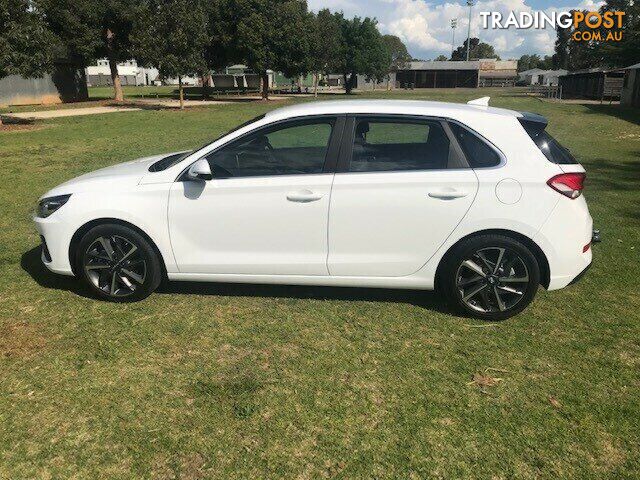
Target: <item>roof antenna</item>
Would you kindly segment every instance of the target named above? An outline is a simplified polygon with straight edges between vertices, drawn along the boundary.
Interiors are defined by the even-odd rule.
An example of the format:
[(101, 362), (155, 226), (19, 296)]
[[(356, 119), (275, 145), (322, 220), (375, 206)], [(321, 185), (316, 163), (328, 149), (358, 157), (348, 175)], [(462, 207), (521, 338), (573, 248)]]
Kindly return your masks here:
[(486, 96), (488, 97), (483, 97), (469, 101), (466, 103), (469, 105), (479, 106), (483, 106), (488, 107), (489, 103), (490, 97)]

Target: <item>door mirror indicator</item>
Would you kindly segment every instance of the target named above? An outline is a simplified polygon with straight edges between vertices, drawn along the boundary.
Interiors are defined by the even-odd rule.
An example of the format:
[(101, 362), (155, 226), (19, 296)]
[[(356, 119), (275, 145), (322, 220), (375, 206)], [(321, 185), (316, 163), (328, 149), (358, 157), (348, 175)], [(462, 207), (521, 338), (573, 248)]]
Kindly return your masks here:
[(209, 162), (205, 159), (200, 159), (194, 163), (190, 166), (187, 172), (187, 177), (192, 180), (211, 180), (213, 177), (210, 167)]

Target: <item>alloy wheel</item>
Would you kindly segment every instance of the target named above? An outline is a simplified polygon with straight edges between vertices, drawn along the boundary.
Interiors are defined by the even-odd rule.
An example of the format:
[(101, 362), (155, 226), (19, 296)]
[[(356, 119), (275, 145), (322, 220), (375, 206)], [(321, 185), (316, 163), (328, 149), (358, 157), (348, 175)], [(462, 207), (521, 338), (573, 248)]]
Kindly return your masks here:
[(119, 235), (99, 236), (90, 244), (84, 255), (83, 264), (87, 276), (95, 287), (107, 294), (116, 297), (123, 297), (133, 294), (139, 286), (144, 284), (147, 273), (147, 265), (141, 251), (131, 240)]
[(530, 282), (529, 272), (525, 262), (520, 255), (512, 249), (501, 247), (486, 247), (476, 251), (459, 265), (456, 275), (456, 284), (463, 303), (473, 310), (484, 313), (505, 311), (514, 308), (524, 297)]

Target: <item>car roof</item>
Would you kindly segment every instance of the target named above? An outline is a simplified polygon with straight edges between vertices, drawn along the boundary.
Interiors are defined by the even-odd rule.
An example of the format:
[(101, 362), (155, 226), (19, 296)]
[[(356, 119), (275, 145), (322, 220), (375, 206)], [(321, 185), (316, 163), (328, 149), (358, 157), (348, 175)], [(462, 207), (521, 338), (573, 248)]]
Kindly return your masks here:
[(273, 110), (266, 114), (267, 119), (273, 120), (301, 116), (329, 114), (355, 114), (359, 113), (372, 114), (392, 114), (419, 115), (454, 118), (471, 114), (475, 115), (479, 114), (505, 117), (522, 117), (521, 113), (510, 110), (492, 107), (455, 103), (414, 100), (334, 100), (332, 101), (315, 101), (301, 103)]

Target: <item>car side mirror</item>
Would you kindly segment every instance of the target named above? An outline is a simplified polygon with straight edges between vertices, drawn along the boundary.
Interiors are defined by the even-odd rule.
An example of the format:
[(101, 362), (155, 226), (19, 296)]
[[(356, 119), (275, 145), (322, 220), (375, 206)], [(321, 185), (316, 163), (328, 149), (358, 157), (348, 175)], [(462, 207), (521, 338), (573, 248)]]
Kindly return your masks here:
[(188, 170), (187, 173), (188, 178), (192, 180), (211, 180), (213, 177), (210, 167), (209, 162), (205, 159), (200, 159), (191, 165)]

